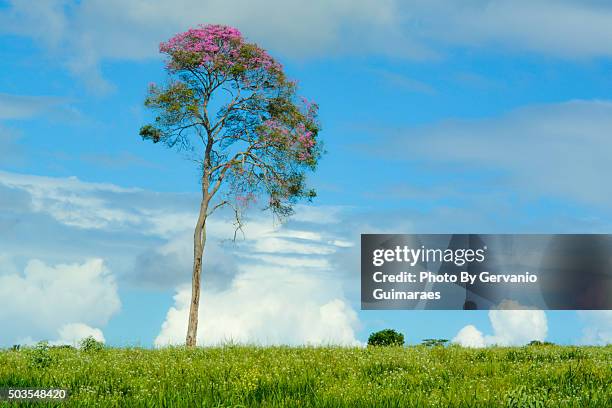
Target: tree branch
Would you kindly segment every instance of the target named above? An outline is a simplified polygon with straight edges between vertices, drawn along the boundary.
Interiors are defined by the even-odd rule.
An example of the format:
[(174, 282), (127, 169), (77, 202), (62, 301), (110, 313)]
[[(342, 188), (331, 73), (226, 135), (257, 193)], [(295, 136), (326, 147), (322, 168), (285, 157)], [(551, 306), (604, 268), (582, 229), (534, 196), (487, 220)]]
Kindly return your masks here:
[(230, 204), (229, 201), (225, 200), (217, 204), (207, 213), (207, 217), (211, 215), (215, 210), (228, 204)]

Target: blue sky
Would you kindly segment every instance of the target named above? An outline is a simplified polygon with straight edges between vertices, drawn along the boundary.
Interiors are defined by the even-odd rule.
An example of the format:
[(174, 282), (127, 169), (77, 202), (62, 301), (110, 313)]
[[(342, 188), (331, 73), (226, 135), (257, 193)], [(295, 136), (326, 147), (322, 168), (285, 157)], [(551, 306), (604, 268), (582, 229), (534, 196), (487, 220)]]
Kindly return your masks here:
[(526, 2), (499, 1), (449, 2), (280, 2), (204, 1), (144, 2), (118, 1), (42, 1), (34, 8), (26, 2), (0, 2), (0, 263), (1, 345), (44, 339), (70, 341), (86, 332), (104, 337), (109, 344), (163, 344), (183, 341), (186, 287), (190, 274), (190, 236), (197, 206), (197, 169), (177, 153), (141, 141), (137, 130), (150, 118), (142, 105), (148, 83), (164, 81), (163, 64), (157, 53), (157, 43), (200, 22), (234, 25), (277, 57), (300, 86), (300, 93), (319, 102), (326, 154), (311, 181), (320, 194), (312, 206), (300, 206), (294, 219), (282, 226), (274, 226), (270, 217), (253, 208), (245, 240), (232, 245), (222, 240), (231, 237), (230, 219), (222, 213), (213, 225), (205, 269), (203, 343), (231, 338), (264, 343), (364, 342), (371, 331), (391, 326), (403, 332), (412, 344), (429, 337), (454, 338), (462, 329), (469, 340), (515, 344), (537, 337), (564, 344), (612, 342), (611, 312), (590, 313), (564, 312), (490, 314), (486, 312), (359, 311), (359, 234), (378, 232), (415, 233), (441, 232), (524, 233), (610, 232), (612, 188), (607, 178), (612, 125), (612, 7), (598, 1)]

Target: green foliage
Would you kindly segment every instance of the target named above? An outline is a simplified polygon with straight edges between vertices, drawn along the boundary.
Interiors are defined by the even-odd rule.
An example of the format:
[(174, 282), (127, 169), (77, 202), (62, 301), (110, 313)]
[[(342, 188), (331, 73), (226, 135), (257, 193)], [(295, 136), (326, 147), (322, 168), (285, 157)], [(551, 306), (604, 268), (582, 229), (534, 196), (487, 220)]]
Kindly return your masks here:
[(385, 329), (371, 334), (368, 339), (368, 345), (373, 346), (404, 346), (404, 334), (399, 333), (392, 329)]
[(87, 338), (82, 339), (79, 345), (79, 347), (82, 351), (87, 352), (96, 352), (100, 351), (105, 348), (104, 347), (104, 343), (101, 342), (97, 340), (93, 337), (91, 336), (85, 337)]
[[(53, 363), (42, 367), (30, 364), (30, 348), (20, 352), (0, 351), (0, 387), (59, 387), (69, 389), (70, 397), (61, 407), (300, 407), (540, 407), (612, 407), (612, 347), (569, 347), (563, 346), (472, 349), (459, 347), (369, 347), (365, 348), (311, 347), (247, 347), (234, 345), (230, 347), (186, 349), (182, 347), (151, 350), (137, 348), (105, 350), (99, 353), (84, 353), (77, 350), (47, 348), (44, 352)], [(520, 352), (512, 362), (506, 357), (514, 351)], [(50, 407), (42, 402), (23, 406)]]
[(153, 126), (149, 124), (141, 127), (139, 134), (144, 139), (148, 139), (154, 142), (154, 143), (158, 143), (161, 139), (161, 133), (158, 129)]
[(530, 341), (528, 345), (531, 346), (550, 346), (554, 345), (554, 343), (546, 341), (545, 341), (534, 340)]
[(428, 347), (444, 346), (449, 340), (447, 339), (423, 339), (422, 343), (421, 344)]
[(143, 139), (178, 149), (201, 167), (203, 196), (211, 203), (213, 208), (231, 207), (236, 217), (236, 224), (240, 227), (243, 212), (249, 203), (254, 203), (261, 197), (260, 208), (269, 210), (282, 219), (292, 214), (294, 205), (300, 200), (312, 200), (317, 193), (306, 185), (307, 173), (315, 169), (324, 151), (319, 137), (318, 104), (298, 96), (296, 82), (287, 78), (281, 65), (264, 50), (255, 44), (247, 42), (235, 28), (207, 24), (178, 34), (160, 46), (160, 51), (167, 56), (168, 81), (160, 84), (150, 84), (144, 105), (153, 113), (151, 122), (142, 126), (139, 133)]
[(44, 368), (48, 367), (54, 363), (54, 357), (50, 351), (50, 347), (47, 341), (40, 341), (34, 348), (30, 350), (29, 355), (29, 362), (32, 367), (40, 368)]
[(540, 392), (534, 392), (524, 385), (521, 385), (512, 390), (507, 393), (507, 402), (506, 406), (509, 408), (543, 408), (546, 406), (547, 394), (546, 389), (540, 390)]
[(74, 349), (74, 347), (70, 345), (66, 344), (61, 344), (59, 345), (55, 345), (49, 347), (52, 349)]

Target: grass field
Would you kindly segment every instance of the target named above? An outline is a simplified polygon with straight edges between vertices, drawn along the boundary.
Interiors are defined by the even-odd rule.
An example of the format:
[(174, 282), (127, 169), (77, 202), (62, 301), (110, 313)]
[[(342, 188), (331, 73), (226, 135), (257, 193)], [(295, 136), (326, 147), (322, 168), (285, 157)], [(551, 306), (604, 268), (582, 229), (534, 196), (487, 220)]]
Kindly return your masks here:
[[(459, 347), (356, 348), (312, 347), (255, 347), (228, 346), (217, 348), (200, 348), (191, 350), (176, 348), (153, 350), (134, 348), (93, 351), (47, 348), (0, 351), (0, 387), (64, 387), (72, 393), (69, 399), (53, 406), (85, 407), (89, 406), (238, 407), (264, 406), (279, 407), (399, 407), (422, 406), (447, 407), (612, 407), (612, 346), (594, 347), (531, 346), (516, 348), (467, 349)], [(29, 403), (38, 407), (52, 405), (45, 403)]]

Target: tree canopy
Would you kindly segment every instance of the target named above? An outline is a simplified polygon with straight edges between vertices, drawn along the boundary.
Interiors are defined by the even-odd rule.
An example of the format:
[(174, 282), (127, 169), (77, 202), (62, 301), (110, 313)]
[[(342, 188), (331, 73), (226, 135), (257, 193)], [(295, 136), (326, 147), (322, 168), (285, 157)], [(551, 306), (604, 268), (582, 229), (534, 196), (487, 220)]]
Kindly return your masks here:
[[(150, 84), (145, 104), (157, 114), (153, 122), (142, 127), (139, 133), (143, 138), (197, 153), (191, 157), (202, 165), (205, 199), (209, 200), (222, 191), (222, 197), (208, 213), (223, 205), (231, 205), (237, 212), (264, 192), (269, 197), (265, 206), (281, 216), (291, 215), (293, 203), (300, 198), (312, 198), (316, 193), (305, 185), (306, 170), (314, 170), (322, 152), (319, 140), (318, 105), (303, 98), (297, 98), (296, 82), (288, 79), (279, 63), (260, 47), (246, 41), (236, 28), (218, 25), (204, 25), (179, 34), (160, 44), (160, 52), (167, 56), (166, 67), (170, 80), (162, 85)], [(201, 153), (197, 151), (197, 143), (204, 149)]]

